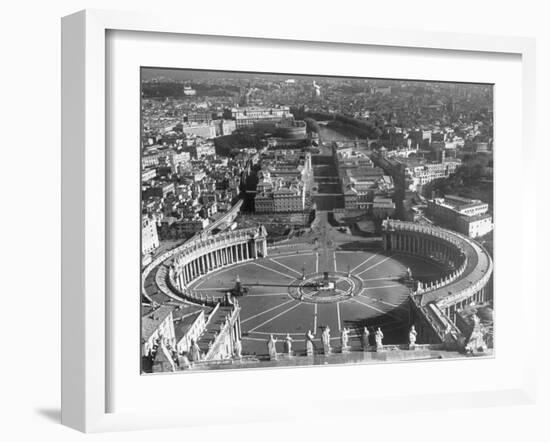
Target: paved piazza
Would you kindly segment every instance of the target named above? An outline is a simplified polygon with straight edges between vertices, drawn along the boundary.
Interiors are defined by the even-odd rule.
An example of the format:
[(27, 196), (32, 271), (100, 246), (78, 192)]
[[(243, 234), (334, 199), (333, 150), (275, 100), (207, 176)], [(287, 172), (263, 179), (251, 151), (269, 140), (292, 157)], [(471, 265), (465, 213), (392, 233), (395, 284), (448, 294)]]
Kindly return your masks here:
[[(348, 251), (319, 249), (297, 252), (282, 252), (283, 248), (269, 250), (269, 257), (241, 263), (210, 274), (195, 282), (190, 289), (209, 295), (219, 295), (233, 288), (238, 277), (248, 293), (240, 297), (243, 352), (251, 354), (266, 354), (266, 339), (272, 334), (279, 339), (283, 339), (287, 333), (294, 339), (293, 347), (298, 351), (305, 350), (304, 335), (310, 329), (320, 343), (322, 328), (329, 325), (333, 341), (340, 340), (340, 329), (348, 326), (352, 345), (359, 343), (359, 330), (363, 327), (382, 327), (385, 335), (384, 343), (390, 344), (406, 342), (409, 322), (409, 290), (404, 281), (407, 266), (417, 278), (434, 278), (441, 272), (436, 263), (414, 256), (370, 251)], [(334, 285), (323, 291), (318, 287), (324, 280), (324, 272), (328, 272), (328, 279)]]

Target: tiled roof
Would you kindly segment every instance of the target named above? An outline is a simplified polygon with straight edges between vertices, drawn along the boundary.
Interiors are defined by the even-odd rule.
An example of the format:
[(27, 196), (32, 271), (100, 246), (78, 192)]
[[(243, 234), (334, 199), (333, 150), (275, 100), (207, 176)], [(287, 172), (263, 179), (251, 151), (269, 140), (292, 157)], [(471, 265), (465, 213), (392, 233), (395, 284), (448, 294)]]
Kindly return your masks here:
[(158, 328), (163, 321), (171, 314), (175, 307), (168, 305), (164, 305), (154, 309), (146, 309), (145, 313), (142, 309), (142, 319), (141, 323), (142, 333), (142, 340), (146, 341), (151, 337)]

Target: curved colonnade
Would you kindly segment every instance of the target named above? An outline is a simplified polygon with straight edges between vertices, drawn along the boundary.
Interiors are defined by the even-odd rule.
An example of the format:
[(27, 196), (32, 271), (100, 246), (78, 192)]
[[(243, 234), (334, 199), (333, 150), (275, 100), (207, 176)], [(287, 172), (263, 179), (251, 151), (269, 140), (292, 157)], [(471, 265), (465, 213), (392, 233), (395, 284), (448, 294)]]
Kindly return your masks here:
[(242, 229), (211, 235), (207, 234), (197, 236), (180, 246), (160, 256), (144, 269), (142, 280), (142, 294), (148, 299), (153, 301), (151, 290), (157, 290), (169, 298), (180, 301), (184, 300), (205, 305), (214, 306), (219, 303), (225, 304), (230, 301), (224, 296), (208, 296), (189, 290), (188, 287), (197, 279), (209, 273), (234, 264), (267, 256), (267, 244), (265, 227), (261, 226), (257, 228)]
[(486, 302), (485, 287), (489, 281), (493, 270), (492, 260), (488, 253), (481, 245), (469, 238), (456, 232), (437, 227), (421, 225), (410, 222), (387, 220), (383, 222), (383, 246), (386, 251), (423, 257), (438, 262), (446, 268), (442, 278), (430, 281), (417, 281), (411, 292), (412, 303), (426, 324), (416, 323), (422, 340), (430, 340), (430, 334), (423, 325), (427, 325), (436, 334), (440, 341), (446, 341), (450, 339), (456, 343), (462, 338), (461, 333), (456, 324), (457, 312), (472, 302)]

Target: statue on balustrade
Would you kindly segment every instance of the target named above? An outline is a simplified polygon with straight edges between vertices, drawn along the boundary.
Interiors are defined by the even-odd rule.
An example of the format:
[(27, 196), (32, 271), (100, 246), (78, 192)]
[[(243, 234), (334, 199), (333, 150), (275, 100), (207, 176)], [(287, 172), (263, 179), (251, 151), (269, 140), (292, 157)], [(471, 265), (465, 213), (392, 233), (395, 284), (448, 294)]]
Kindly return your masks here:
[(380, 328), (381, 327), (378, 327), (375, 333), (375, 337), (376, 349), (378, 350), (382, 348), (383, 344), (382, 340), (383, 340), (384, 335)]
[(331, 327), (327, 326), (323, 330), (321, 339), (323, 344), (324, 354), (326, 355), (330, 354), (331, 350), (330, 341), (330, 328)]
[(314, 336), (310, 330), (309, 329), (305, 336), (306, 350), (306, 354), (309, 355), (313, 355), (314, 353), (314, 344), (313, 342)]
[(343, 328), (341, 332), (341, 342), (342, 352), (350, 351), (349, 350), (349, 331), (347, 328)]
[(197, 362), (201, 360), (201, 353), (200, 348), (195, 340), (191, 340), (191, 349), (190, 353), (192, 362)]
[(268, 352), (270, 360), (277, 360), (277, 354), (276, 345), (277, 339), (273, 337), (272, 333), (269, 339), (267, 342)]
[(479, 353), (483, 353), (487, 352), (488, 348), (485, 342), (484, 337), (484, 328), (479, 318), (476, 314), (472, 314), (472, 320), (474, 325), (472, 331), (465, 347), (465, 351), (470, 354)]
[(362, 333), (361, 340), (363, 350), (365, 351), (368, 349), (369, 345), (369, 339), (370, 333), (367, 327), (365, 326)]
[(292, 346), (293, 338), (287, 333), (286, 338), (285, 336), (284, 349), (285, 353), (289, 356), (291, 356), (293, 355), (292, 350)]
[(235, 338), (234, 349), (234, 357), (239, 360), (243, 359), (242, 358), (242, 345), (241, 340), (237, 338), (236, 340)]
[(417, 336), (417, 332), (414, 325), (412, 325), (409, 332), (409, 349), (414, 349), (416, 342)]

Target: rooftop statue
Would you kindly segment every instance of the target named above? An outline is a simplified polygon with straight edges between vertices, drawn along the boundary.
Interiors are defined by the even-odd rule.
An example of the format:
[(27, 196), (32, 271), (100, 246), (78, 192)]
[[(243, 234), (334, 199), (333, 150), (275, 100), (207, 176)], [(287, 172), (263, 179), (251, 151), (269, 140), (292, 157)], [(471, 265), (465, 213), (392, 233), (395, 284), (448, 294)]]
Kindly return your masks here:
[(363, 350), (365, 351), (368, 349), (369, 343), (369, 338), (370, 334), (368, 328), (365, 326), (362, 333), (361, 340)]
[(326, 326), (324, 329), (321, 337), (325, 354), (329, 354), (331, 350), (330, 343), (330, 327)]
[(271, 361), (272, 360), (277, 360), (277, 354), (276, 345), (277, 339), (273, 337), (271, 333), (269, 340), (267, 341), (268, 353)]
[(292, 356), (292, 346), (293, 338), (287, 333), (286, 338), (285, 336), (284, 349), (286, 354), (290, 356)]
[(375, 341), (377, 349), (379, 349), (383, 346), (383, 342), (382, 342), (384, 335), (380, 328), (381, 327), (378, 327), (375, 333)]
[(236, 339), (234, 345), (234, 357), (240, 360), (242, 357), (242, 344), (240, 339)]
[(414, 348), (416, 341), (417, 336), (417, 332), (414, 325), (412, 325), (409, 332), (409, 348)]
[(312, 355), (314, 352), (314, 344), (313, 342), (314, 336), (309, 329), (305, 336), (306, 350), (307, 355)]
[(347, 328), (343, 328), (341, 332), (341, 341), (342, 351), (349, 349), (349, 331)]

